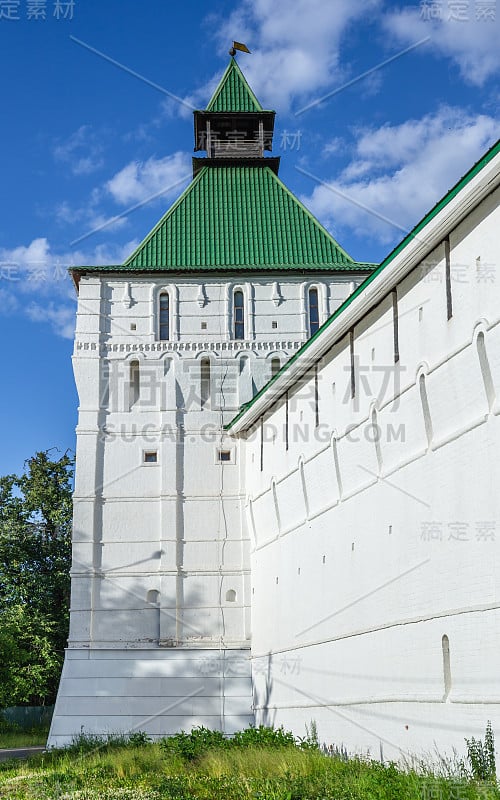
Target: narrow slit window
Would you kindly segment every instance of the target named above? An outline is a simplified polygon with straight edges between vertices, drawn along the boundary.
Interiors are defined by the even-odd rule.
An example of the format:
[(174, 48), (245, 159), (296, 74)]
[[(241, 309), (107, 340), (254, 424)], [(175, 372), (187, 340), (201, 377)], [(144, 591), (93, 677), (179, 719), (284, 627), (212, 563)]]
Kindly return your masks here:
[(450, 240), (448, 236), (444, 241), (445, 251), (445, 258), (446, 280), (446, 290), (447, 312), (447, 319), (450, 320), (453, 314), (452, 301), (451, 274), (451, 255)]
[(244, 311), (244, 296), (242, 290), (237, 290), (234, 294), (234, 336), (235, 340), (244, 340), (245, 336)]
[(486, 349), (484, 333), (480, 332), (477, 337), (477, 347), (481, 371), (484, 385), (488, 401), (489, 410), (492, 411), (496, 398), (495, 387), (487, 354)]
[(424, 418), (424, 422), (428, 445), (430, 447), (432, 441), (433, 435), (432, 423), (428, 399), (425, 376), (422, 374), (419, 379), (420, 396)]
[(130, 407), (134, 406), (139, 400), (140, 394), (140, 372), (139, 361), (132, 361), (130, 364)]
[(399, 330), (398, 307), (398, 303), (397, 288), (392, 293), (393, 315), (393, 328), (394, 362), (398, 363), (400, 358), (399, 353)]
[(450, 657), (450, 650), (449, 639), (447, 635), (443, 635), (442, 640), (443, 675), (444, 681), (444, 693), (443, 700), (445, 703), (448, 699), (452, 686), (451, 666)]
[(285, 406), (285, 448), (288, 452), (289, 446), (289, 396), (287, 391), (286, 395)]
[(260, 424), (260, 471), (263, 471), (264, 461), (264, 424), (263, 417), (261, 417)]
[(169, 294), (165, 292), (160, 294), (159, 303), (159, 336), (160, 340), (169, 340), (170, 326), (169, 315), (170, 311)]
[(309, 324), (310, 336), (312, 336), (318, 331), (319, 327), (319, 307), (318, 292), (317, 288), (311, 288), (309, 291)]
[(319, 427), (319, 385), (318, 366), (316, 363), (314, 370), (314, 394), (315, 416), (315, 427)]
[(273, 378), (278, 372), (279, 372), (281, 364), (280, 363), (280, 359), (278, 358), (272, 358), (271, 361), (271, 374)]
[(211, 374), (210, 359), (204, 357), (201, 361), (201, 374), (200, 381), (201, 407), (203, 408), (207, 407), (210, 401), (211, 391)]
[(110, 402), (110, 377), (111, 379), (110, 364), (108, 361), (102, 361), (100, 368), (100, 407), (103, 408), (108, 406)]
[(351, 399), (354, 399), (356, 394), (356, 380), (355, 363), (354, 340), (354, 332), (355, 331), (351, 330), (349, 335), (350, 347), (350, 376), (351, 388)]
[(273, 479), (272, 486), (272, 494), (274, 506), (278, 534), (281, 533), (282, 528), (281, 523), (281, 519), (280, 515), (278, 498), (277, 493), (275, 481)]

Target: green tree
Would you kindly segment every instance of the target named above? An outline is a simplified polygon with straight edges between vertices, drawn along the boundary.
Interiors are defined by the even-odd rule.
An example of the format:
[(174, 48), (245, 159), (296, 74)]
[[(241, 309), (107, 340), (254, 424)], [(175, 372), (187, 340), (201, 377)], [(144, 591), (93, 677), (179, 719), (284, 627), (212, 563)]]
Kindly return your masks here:
[(25, 463), (25, 470), (21, 476), (9, 475), (0, 477), (0, 707), (18, 704), (49, 704), (55, 699), (68, 632), (70, 582), (73, 460), (67, 453), (55, 460), (48, 451), (37, 453)]

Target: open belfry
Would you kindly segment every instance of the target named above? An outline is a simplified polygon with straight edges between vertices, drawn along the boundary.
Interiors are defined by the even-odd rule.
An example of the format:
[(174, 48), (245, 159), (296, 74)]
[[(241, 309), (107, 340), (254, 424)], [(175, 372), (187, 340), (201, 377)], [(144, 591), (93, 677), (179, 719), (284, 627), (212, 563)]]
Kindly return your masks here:
[(75, 735), (142, 732), (156, 738), (201, 725), (229, 734), (252, 724), (282, 725), (301, 737), (314, 719), (320, 741), (387, 757), (463, 748), (464, 736), (481, 736), (488, 719), (498, 728), (500, 653), (499, 479), (500, 416), (500, 141), (487, 151), (379, 265), (354, 261), (281, 181), (273, 141), (275, 113), (261, 107), (235, 60), (236, 42), (229, 64), (205, 110), (194, 112), (193, 181), (123, 264), (71, 268), (79, 300), (73, 365), (79, 397), (77, 436), (70, 635), (48, 745), (64, 745)]

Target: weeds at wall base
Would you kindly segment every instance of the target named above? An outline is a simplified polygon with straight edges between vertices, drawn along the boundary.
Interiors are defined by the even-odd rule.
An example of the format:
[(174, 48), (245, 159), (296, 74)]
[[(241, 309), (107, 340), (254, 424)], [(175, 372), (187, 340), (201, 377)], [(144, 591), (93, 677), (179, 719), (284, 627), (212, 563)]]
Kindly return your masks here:
[[(342, 746), (332, 747), (330, 756), (324, 753), (318, 742), (315, 726), (311, 724), (303, 740), (298, 740), (282, 728), (249, 728), (227, 739), (219, 732), (200, 727), (153, 743), (143, 731), (127, 736), (95, 737), (84, 735), (77, 737), (68, 748), (50, 751), (27, 762), (0, 764), (0, 798), (7, 800), (83, 800), (219, 800), (377, 800), (500, 800), (500, 792), (495, 780), (475, 780), (459, 774), (437, 774), (422, 762), (419, 769), (375, 761), (359, 756), (347, 756)], [(443, 760), (449, 773), (453, 763)]]

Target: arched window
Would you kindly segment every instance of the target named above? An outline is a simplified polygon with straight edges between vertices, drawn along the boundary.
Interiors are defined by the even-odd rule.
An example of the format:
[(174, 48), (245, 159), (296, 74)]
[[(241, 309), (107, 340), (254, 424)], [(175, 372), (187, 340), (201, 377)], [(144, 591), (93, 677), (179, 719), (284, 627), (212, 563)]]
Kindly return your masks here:
[(237, 290), (234, 294), (234, 339), (239, 340), (244, 340), (245, 336), (244, 311), (244, 296), (242, 290)]
[(202, 408), (206, 407), (210, 399), (211, 387), (210, 358), (204, 358), (201, 360), (200, 394), (201, 406)]
[(278, 372), (279, 372), (281, 364), (280, 363), (280, 359), (277, 357), (273, 357), (271, 360), (271, 374), (273, 378)]
[(140, 396), (140, 372), (139, 361), (135, 360), (130, 362), (130, 408), (136, 404), (139, 400)]
[(314, 335), (319, 329), (319, 310), (318, 289), (314, 287), (309, 290), (308, 298), (309, 310), (309, 330), (310, 336)]
[(169, 296), (167, 292), (161, 292), (159, 299), (159, 336), (160, 340), (169, 340)]

